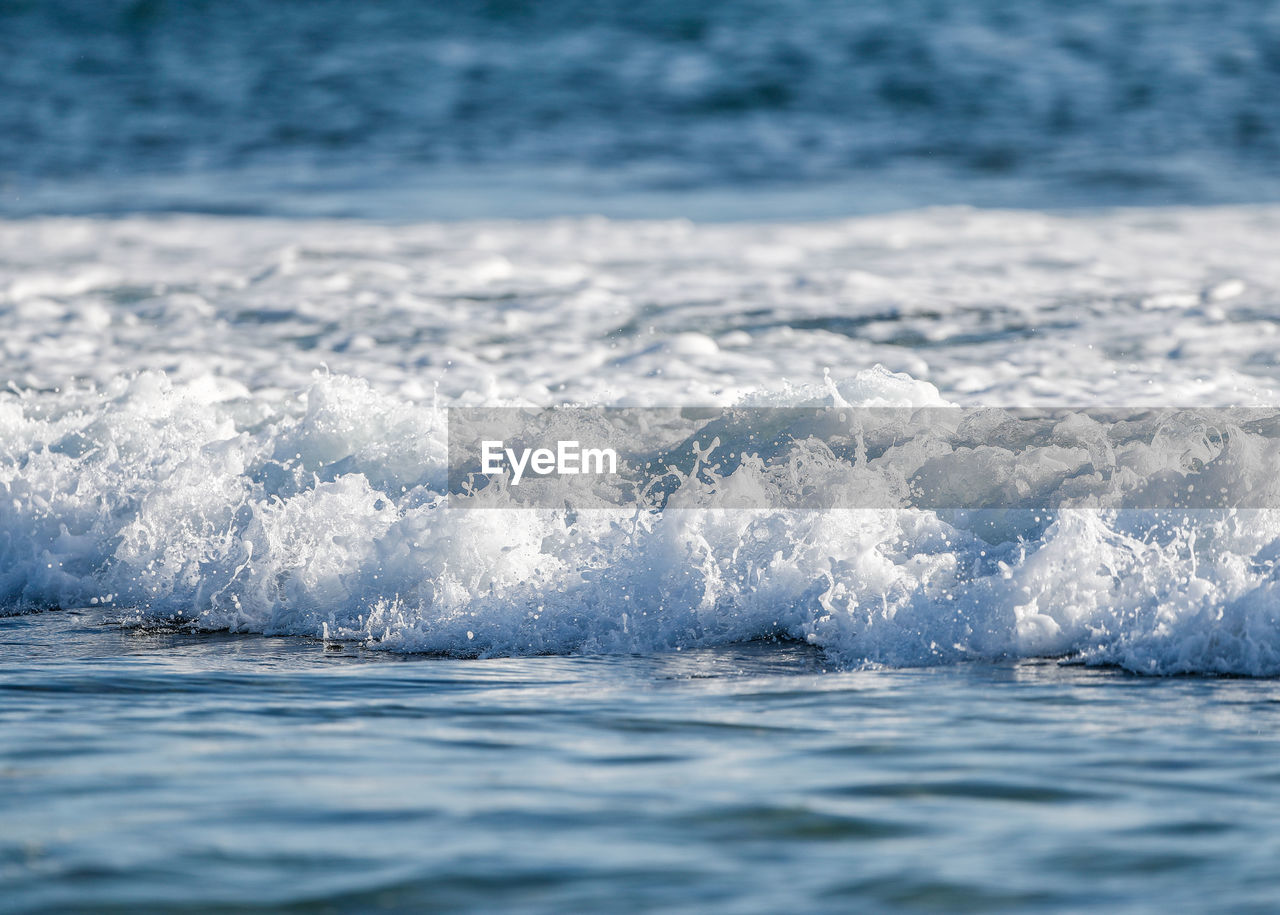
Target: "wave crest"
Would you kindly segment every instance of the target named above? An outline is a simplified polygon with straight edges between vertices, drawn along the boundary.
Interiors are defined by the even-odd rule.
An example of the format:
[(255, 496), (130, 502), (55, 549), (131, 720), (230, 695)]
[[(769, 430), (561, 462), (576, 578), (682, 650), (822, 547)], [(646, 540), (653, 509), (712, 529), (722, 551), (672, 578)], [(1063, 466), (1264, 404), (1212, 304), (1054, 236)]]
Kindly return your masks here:
[[(383, 649), (469, 656), (544, 653), (649, 651), (772, 637), (805, 640), (823, 648), (837, 665), (912, 665), (1010, 657), (1067, 656), (1148, 673), (1207, 672), (1259, 675), (1280, 674), (1280, 639), (1275, 570), (1280, 551), (1280, 516), (1269, 510), (1154, 510), (1030, 512), (1011, 519), (996, 538), (976, 513), (911, 510), (696, 510), (682, 511), (450, 510), (445, 504), (445, 410), (378, 393), (362, 380), (322, 375), (296, 396), (257, 394), (210, 377), (177, 384), (161, 373), (144, 373), (100, 391), (8, 394), (0, 398), (0, 602), (11, 611), (106, 603), (128, 620), (184, 620), (194, 627), (350, 639)], [(878, 369), (791, 396), (907, 406), (942, 402), (928, 384)]]

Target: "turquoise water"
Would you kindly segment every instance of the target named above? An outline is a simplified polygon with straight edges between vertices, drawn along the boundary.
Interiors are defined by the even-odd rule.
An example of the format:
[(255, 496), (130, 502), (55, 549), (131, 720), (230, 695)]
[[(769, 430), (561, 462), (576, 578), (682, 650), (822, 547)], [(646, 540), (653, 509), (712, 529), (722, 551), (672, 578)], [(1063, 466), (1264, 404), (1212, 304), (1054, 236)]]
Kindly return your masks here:
[(583, 910), (768, 911), (986, 910), (1269, 911), (1280, 889), (1274, 821), (1280, 810), (1280, 686), (1271, 680), (1145, 677), (1045, 660), (904, 670), (824, 671), (822, 656), (804, 646), (766, 642), (644, 656), (452, 660), (327, 647), (319, 641), (119, 628), (90, 611), (62, 611), (0, 620), (0, 776), (3, 798), (0, 862), (7, 911), (261, 911)]

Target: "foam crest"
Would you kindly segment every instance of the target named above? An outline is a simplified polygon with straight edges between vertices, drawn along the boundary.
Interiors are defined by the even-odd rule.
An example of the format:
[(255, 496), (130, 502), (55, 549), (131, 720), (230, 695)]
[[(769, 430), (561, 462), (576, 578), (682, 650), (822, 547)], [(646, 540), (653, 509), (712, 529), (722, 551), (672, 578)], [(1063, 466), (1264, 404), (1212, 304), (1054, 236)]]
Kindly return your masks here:
[[(943, 663), (969, 658), (1063, 656), (1150, 672), (1279, 673), (1273, 592), (1280, 534), (1273, 512), (1124, 509), (1123, 504), (1167, 505), (1191, 478), (1239, 504), (1272, 504), (1278, 463), (1266, 429), (1171, 423), (1157, 436), (1081, 416), (1041, 431), (1037, 464), (1012, 459), (1029, 441), (997, 411), (974, 411), (959, 424), (836, 429), (841, 409), (1059, 405), (1206, 406), (1274, 403), (1274, 302), (1280, 283), (1273, 243), (1280, 215), (1267, 207), (1111, 212), (1077, 216), (947, 209), (827, 223), (703, 225), (594, 219), (392, 226), (180, 216), (0, 221), (0, 613), (105, 603), (121, 619), (356, 640), (381, 649), (470, 655), (660, 650), (776, 636), (815, 643), (838, 665)], [(448, 505), (447, 407), (555, 405), (685, 407), (686, 436), (706, 457), (674, 456), (665, 514), (628, 508), (453, 511)], [(724, 411), (808, 405), (835, 408), (784, 449), (771, 452)], [(1004, 511), (897, 509), (908, 481), (929, 480), (959, 506), (993, 493), (1012, 504)], [(838, 494), (831, 504), (884, 507), (803, 512), (784, 507), (805, 490)], [(636, 428), (635, 453), (653, 437)]]
[[(444, 505), (445, 411), (376, 392), (364, 381), (322, 374), (297, 394), (254, 394), (211, 378), (179, 383), (160, 373), (145, 373), (104, 388), (1, 396), (0, 603), (14, 610), (107, 603), (125, 620), (354, 640), (381, 649), (461, 655), (653, 651), (773, 637), (808, 640), (840, 665), (945, 663), (974, 658), (1061, 656), (1148, 672), (1280, 673), (1280, 619), (1274, 611), (1280, 520), (1272, 510), (1090, 510), (978, 512), (885, 510), (707, 509), (711, 488), (774, 486), (758, 465), (745, 462), (713, 480), (690, 470), (665, 513), (622, 508), (578, 512), (559, 509), (460, 510)], [(912, 407), (942, 401), (931, 385), (875, 367), (790, 396), (793, 403), (825, 395), (832, 404)], [(798, 466), (820, 486), (839, 473), (873, 473), (873, 464), (838, 461)], [(1067, 431), (1106, 457), (1097, 430), (1081, 425)], [(1183, 430), (1193, 450), (1216, 447), (1195, 428)]]

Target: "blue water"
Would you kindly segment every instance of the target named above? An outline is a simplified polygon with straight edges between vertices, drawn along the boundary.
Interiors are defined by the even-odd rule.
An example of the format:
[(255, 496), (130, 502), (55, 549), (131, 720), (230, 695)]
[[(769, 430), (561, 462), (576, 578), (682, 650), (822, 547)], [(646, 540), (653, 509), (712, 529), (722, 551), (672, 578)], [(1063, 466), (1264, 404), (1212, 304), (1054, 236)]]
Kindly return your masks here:
[(6, 911), (264, 911), (536, 911), (1068, 911), (1090, 906), (1124, 911), (1271, 911), (1280, 889), (1275, 822), (1280, 812), (1280, 686), (1268, 680), (1143, 677), (1046, 661), (835, 673), (808, 647), (768, 643), (644, 656), (457, 661), (332, 649), (317, 641), (120, 629), (90, 612), (67, 611), (0, 620), (0, 777), (4, 786), (0, 862)]
[[(486, 580), (511, 551), (534, 569), (543, 538), (495, 528), (488, 542), (393, 514), (418, 468), (420, 420), (433, 394), (552, 392), (614, 372), (619, 389), (672, 404), (681, 390), (777, 388), (782, 364), (798, 383), (883, 362), (937, 383), (945, 397), (1150, 403), (1153, 380), (1182, 396), (1251, 399), (1277, 376), (1269, 344), (1280, 288), (1265, 246), (1276, 215), (1225, 210), (1201, 226), (1197, 206), (1280, 201), (1280, 3), (1275, 0), (956, 0), (297, 2), (282, 0), (0, 0), (0, 432), (0, 847), (0, 912), (728, 911), (1275, 911), (1280, 891), (1280, 684), (1271, 678), (1147, 677), (1045, 657), (867, 670), (808, 644), (736, 635), (804, 631), (768, 606), (703, 605), (680, 576), (720, 575), (682, 540), (615, 559), (623, 581), (677, 582), (669, 605), (653, 586), (652, 652), (593, 655), (623, 612), (577, 582), (542, 623), (558, 656), (458, 659), (469, 650), (514, 654), (542, 616)], [(1031, 540), (1008, 604), (930, 615), (924, 600), (890, 626), (912, 664), (967, 655), (979, 621), (1066, 620), (1086, 601), (1063, 644), (1163, 660), (1151, 670), (1273, 671), (1276, 544), (1240, 521), (1220, 551), (1206, 536), (1145, 569), (1130, 542), (1098, 534), (1105, 556), (1055, 538), (1043, 575)], [(811, 573), (809, 552), (852, 588), (873, 551), (779, 538), (778, 587), (795, 619), (815, 618), (834, 576)], [(456, 656), (432, 657), (260, 632), (313, 632), (323, 618), (356, 619), (410, 591), (400, 628)], [(576, 215), (759, 221), (756, 227), (534, 222), (379, 234), (386, 223)], [(951, 204), (1021, 209), (1016, 217), (938, 213), (804, 231), (778, 223)], [(243, 633), (164, 629), (163, 593), (196, 615), (217, 606)], [(475, 589), (468, 606), (437, 608), (425, 556)], [(927, 530), (896, 559), (911, 570), (943, 549)], [(1115, 204), (1187, 207), (1161, 219), (1106, 215)], [(294, 482), (261, 469), (314, 447)], [(227, 441), (272, 443), (246, 472)], [(1038, 216), (1061, 207), (1103, 210), (1091, 223)], [(176, 211), (252, 218), (142, 218)]]
[(1280, 197), (1280, 5), (1270, 0), (1026, 2), (915, 0), (652, 3), (496, 0), (455, 3), (257, 2), (187, 3), (164, 0), (62, 0), (0, 3), (0, 209), (9, 213), (198, 209), (208, 211), (352, 214), (406, 218), (464, 215), (547, 215), (569, 210), (678, 215), (813, 215), (959, 202), (1023, 206), (1255, 201)]

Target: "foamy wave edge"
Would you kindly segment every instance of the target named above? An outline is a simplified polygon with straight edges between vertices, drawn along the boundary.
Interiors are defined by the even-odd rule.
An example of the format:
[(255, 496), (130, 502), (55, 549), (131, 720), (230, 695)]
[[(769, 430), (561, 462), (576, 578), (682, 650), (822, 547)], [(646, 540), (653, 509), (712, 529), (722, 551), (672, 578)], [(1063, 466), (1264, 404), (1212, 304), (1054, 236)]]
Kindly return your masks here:
[[(980, 535), (964, 514), (910, 510), (717, 510), (668, 512), (528, 510), (456, 511), (445, 507), (446, 421), (444, 408), (391, 397), (350, 376), (318, 376), (305, 392), (253, 392), (216, 376), (178, 385), (161, 373), (143, 373), (101, 389), (0, 395), (0, 606), (4, 613), (99, 604), (126, 622), (350, 640), (378, 649), (471, 657), (540, 654), (650, 652), (774, 637), (807, 641), (823, 649), (836, 666), (938, 664), (970, 659), (1061, 657), (1152, 674), (1205, 673), (1263, 676), (1280, 675), (1279, 595), (1280, 517), (1274, 510), (1072, 511), (1018, 518), (1003, 539)], [(931, 385), (876, 367), (822, 389), (758, 395), (761, 404), (835, 396), (855, 406), (945, 406)]]

